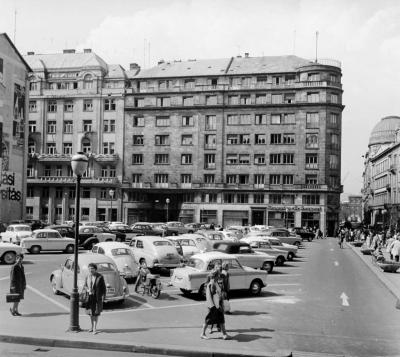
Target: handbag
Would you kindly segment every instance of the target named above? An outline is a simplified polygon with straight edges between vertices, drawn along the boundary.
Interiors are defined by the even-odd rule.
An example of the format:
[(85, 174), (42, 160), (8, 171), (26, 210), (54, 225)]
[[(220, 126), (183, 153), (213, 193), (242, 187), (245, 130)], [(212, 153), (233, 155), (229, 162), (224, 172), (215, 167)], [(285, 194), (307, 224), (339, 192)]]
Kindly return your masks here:
[(229, 300), (223, 300), (223, 308), (224, 312), (230, 312), (231, 310), (231, 308)]
[(20, 294), (16, 293), (9, 293), (7, 294), (6, 295), (6, 301), (7, 303), (20, 302)]
[(89, 292), (87, 290), (83, 290), (79, 297), (79, 299), (81, 303), (82, 307), (86, 307), (88, 305), (89, 299)]

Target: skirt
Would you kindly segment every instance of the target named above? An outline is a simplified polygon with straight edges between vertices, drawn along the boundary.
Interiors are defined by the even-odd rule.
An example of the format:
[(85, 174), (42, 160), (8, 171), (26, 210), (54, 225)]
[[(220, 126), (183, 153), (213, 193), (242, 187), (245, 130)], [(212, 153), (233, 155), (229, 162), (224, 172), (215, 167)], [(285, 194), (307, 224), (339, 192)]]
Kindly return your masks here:
[(97, 300), (94, 295), (89, 295), (88, 301), (86, 305), (86, 313), (91, 316), (98, 316), (101, 314), (103, 307), (102, 300)]
[(216, 308), (214, 305), (209, 311), (207, 315), (206, 314), (205, 323), (208, 325), (218, 324), (222, 324), (225, 323), (223, 310), (220, 308)]

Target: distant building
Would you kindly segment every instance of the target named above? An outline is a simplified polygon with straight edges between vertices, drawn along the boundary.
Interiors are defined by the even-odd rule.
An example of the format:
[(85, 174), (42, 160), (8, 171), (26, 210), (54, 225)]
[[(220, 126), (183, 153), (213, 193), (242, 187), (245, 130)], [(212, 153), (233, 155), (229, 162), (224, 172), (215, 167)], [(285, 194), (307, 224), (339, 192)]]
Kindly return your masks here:
[(1, 155), (0, 162), (0, 222), (7, 223), (12, 220), (23, 219), (25, 214), (24, 209), (25, 205), (26, 169), (26, 147), (27, 137), (25, 133), (27, 127), (26, 118), (28, 98), (27, 90), (29, 66), (6, 34), (4, 33), (0, 35), (0, 151)]
[(362, 195), (349, 195), (347, 201), (341, 202), (340, 217), (340, 222), (345, 222), (345, 221), (361, 223), (363, 219), (363, 204), (362, 206), (363, 199)]

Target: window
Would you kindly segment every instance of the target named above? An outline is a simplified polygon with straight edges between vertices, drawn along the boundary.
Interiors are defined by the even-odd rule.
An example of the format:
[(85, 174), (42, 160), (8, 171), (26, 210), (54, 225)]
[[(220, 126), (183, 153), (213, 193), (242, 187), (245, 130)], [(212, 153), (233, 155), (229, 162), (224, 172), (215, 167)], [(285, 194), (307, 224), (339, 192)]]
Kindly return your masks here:
[(170, 118), (165, 116), (161, 116), (163, 117), (156, 117), (156, 126), (161, 127), (165, 127), (170, 126)]
[(133, 120), (132, 125), (135, 127), (142, 127), (146, 124), (145, 123), (144, 117), (140, 117), (137, 116), (133, 117)]
[(170, 98), (168, 97), (158, 97), (157, 100), (157, 106), (162, 107), (169, 107), (170, 105)]
[(282, 94), (272, 94), (271, 98), (272, 102), (272, 104), (282, 104), (283, 102), (283, 98)]
[(235, 203), (235, 194), (233, 193), (224, 193), (223, 198), (224, 203)]
[(265, 183), (265, 175), (263, 174), (255, 174), (254, 177), (254, 184), (257, 185), (264, 185)]
[(239, 164), (245, 165), (249, 165), (250, 163), (250, 155), (248, 154), (240, 154), (239, 157)]
[(230, 145), (234, 145), (238, 144), (238, 135), (236, 134), (228, 134), (227, 137), (227, 144)]
[(337, 104), (338, 102), (338, 95), (336, 94), (331, 94), (331, 103)]
[(240, 104), (245, 105), (250, 105), (251, 103), (251, 99), (250, 95), (241, 95), (240, 98)]
[(269, 179), (270, 183), (271, 184), (280, 184), (281, 182), (281, 176), (276, 174), (272, 174), (269, 176), (270, 180)]
[(318, 73), (308, 73), (308, 77), (307, 80), (310, 81), (320, 81), (320, 74)]
[[(91, 189), (87, 187), (83, 187), (82, 190), (82, 196), (80, 197), (85, 198), (90, 198), (90, 195)], [(82, 209), (83, 211), (83, 208)]]
[(229, 165), (238, 164), (238, 155), (236, 154), (227, 154), (226, 157), (226, 164)]
[(318, 134), (312, 133), (314, 134), (306, 134), (306, 148), (309, 149), (313, 148), (317, 148), (319, 147), (318, 138)]
[(132, 183), (141, 183), (142, 181), (142, 174), (139, 174), (135, 173), (133, 174), (132, 175)]
[(86, 74), (84, 77), (83, 84), (83, 88), (86, 89), (92, 89), (93, 87), (93, 80), (91, 75), (90, 74)]
[(207, 184), (214, 184), (215, 182), (215, 175), (211, 174), (205, 174), (204, 177), (204, 183)]
[(263, 87), (267, 85), (268, 83), (268, 77), (266, 76), (262, 76), (264, 77), (257, 77), (257, 87)]
[(332, 148), (334, 149), (338, 149), (339, 147), (339, 135), (337, 134), (331, 133), (330, 136), (330, 143)]
[(113, 142), (104, 142), (103, 145), (103, 154), (107, 155), (111, 155), (115, 153), (115, 143)]
[(69, 199), (75, 199), (76, 193), (75, 189), (76, 188), (72, 187), (70, 189), (69, 187), (69, 192), (68, 192), (69, 194), (68, 195)]
[(160, 80), (159, 82), (158, 80), (158, 85), (159, 89), (168, 89), (170, 85), (170, 81), (166, 80)]
[(291, 104), (295, 103), (295, 94), (293, 93), (288, 93), (284, 94), (284, 103), (287, 104)]
[(338, 156), (336, 155), (329, 155), (329, 168), (332, 169), (338, 169), (339, 165), (339, 163)]
[(28, 153), (30, 154), (34, 154), (36, 151), (36, 147), (35, 142), (31, 141), (29, 141), (28, 144)]
[(295, 195), (291, 194), (287, 194), (282, 196), (282, 203), (287, 205), (290, 204), (294, 204), (295, 202)]
[(73, 132), (73, 121), (71, 120), (65, 120), (63, 123), (63, 132), (67, 134), (72, 134)]
[(281, 162), (281, 154), (270, 154), (270, 164), (280, 164)]
[(100, 199), (107, 199), (108, 197), (108, 189), (102, 188), (100, 192)]
[(216, 135), (214, 134), (208, 134), (206, 135), (205, 136), (205, 149), (215, 149), (216, 147)]
[(294, 124), (296, 123), (295, 118), (295, 114), (293, 113), (287, 113), (283, 115), (283, 124)]
[(193, 89), (195, 86), (195, 81), (191, 79), (186, 79), (184, 82), (184, 88), (187, 89)]
[(210, 95), (206, 96), (206, 105), (217, 105), (217, 96), (215, 95)]
[(294, 164), (294, 154), (292, 153), (283, 153), (282, 156), (282, 163), (285, 164)]
[(216, 130), (216, 116), (214, 115), (208, 115), (206, 116), (205, 129), (208, 130)]
[(44, 168), (44, 176), (47, 177), (51, 176), (51, 166), (46, 165)]
[(133, 145), (144, 145), (144, 136), (142, 135), (133, 135)]
[(272, 204), (281, 204), (282, 202), (282, 195), (278, 194), (270, 194), (269, 197), (269, 203)]
[(168, 183), (168, 174), (155, 174), (154, 177), (154, 182), (157, 183)]
[(239, 174), (239, 184), (245, 185), (249, 184), (249, 175), (247, 174)]
[(248, 194), (242, 193), (238, 193), (237, 196), (237, 203), (248, 203)]
[(54, 143), (48, 143), (46, 149), (46, 153), (49, 154), (56, 154), (56, 144)]
[(283, 144), (295, 144), (295, 134), (283, 134), (282, 139)]
[(254, 164), (257, 165), (265, 165), (265, 154), (254, 154)]
[(63, 143), (63, 154), (68, 155), (72, 155), (73, 149), (72, 143)]
[(319, 126), (319, 113), (307, 113), (306, 116), (306, 128), (318, 128)]
[(282, 175), (282, 183), (285, 185), (292, 185), (293, 183), (293, 175), (289, 175), (285, 174), (286, 175)]
[(282, 81), (282, 77), (276, 76), (274, 76), (273, 79), (273, 84), (276, 85), (280, 85)]
[(306, 154), (305, 161), (305, 168), (308, 169), (318, 169), (318, 154)]
[(266, 144), (266, 134), (255, 134), (255, 144), (258, 145), (262, 144)]
[(193, 106), (194, 104), (194, 100), (193, 96), (184, 96), (183, 99), (183, 105), (186, 106)]
[[(34, 187), (28, 186), (27, 189), (27, 197), (31, 198), (34, 197)], [(29, 165), (28, 168), (29, 170)]]
[(47, 133), (50, 134), (55, 134), (56, 132), (56, 121), (48, 121), (47, 124)]
[[(63, 189), (59, 187), (57, 187), (55, 191), (55, 198), (61, 199), (63, 196)], [(58, 208), (62, 208), (60, 207), (55, 207)]]
[(239, 103), (239, 96), (235, 95), (236, 96), (229, 96), (228, 99), (228, 103), (231, 105), (238, 105)]
[[(27, 177), (34, 177), (34, 169), (33, 165), (28, 165), (27, 168)], [(29, 186), (28, 189), (30, 188)], [(30, 197), (29, 195), (28, 197)], [(33, 191), (33, 188), (32, 189)]]
[(191, 183), (192, 181), (192, 175), (190, 174), (181, 174), (181, 183)]
[(29, 120), (29, 133), (33, 133), (36, 132), (36, 121), (34, 120)]
[(305, 205), (316, 205), (320, 204), (320, 196), (317, 194), (311, 194), (309, 195), (303, 195), (302, 198), (302, 204)]
[(241, 114), (239, 118), (240, 118), (240, 124), (243, 125), (250, 125), (251, 123), (251, 118), (250, 114)]
[(29, 101), (29, 112), (37, 112), (37, 102), (35, 101)]
[(169, 164), (169, 154), (155, 154), (155, 164)]
[(305, 183), (308, 185), (314, 185), (318, 184), (318, 179), (317, 175), (306, 175), (305, 178)]
[(104, 102), (104, 110), (107, 111), (115, 111), (116, 109), (116, 103), (115, 99), (105, 99)]
[(330, 186), (334, 187), (338, 187), (340, 185), (340, 181), (338, 176), (329, 176), (329, 182)]
[(227, 125), (244, 125), (251, 124), (251, 118), (250, 114), (244, 114), (238, 115), (234, 114), (231, 114), (227, 115)]
[(91, 142), (88, 140), (83, 140), (82, 143), (82, 150), (84, 153), (88, 153), (91, 152)]
[(214, 169), (216, 168), (215, 161), (215, 154), (205, 154), (204, 163), (205, 161), (205, 169)]
[(279, 114), (272, 114), (271, 117), (271, 124), (281, 124), (281, 115)]
[(253, 198), (253, 202), (256, 204), (264, 204), (264, 194), (254, 194)]
[(49, 100), (47, 108), (48, 110), (46, 111), (51, 112), (57, 112), (57, 102), (54, 100)]
[(307, 93), (307, 102), (310, 103), (318, 103), (320, 100), (320, 96), (318, 92), (314, 93)]
[(68, 100), (64, 102), (64, 111), (67, 112), (73, 112), (74, 106), (74, 104), (72, 100)]
[(30, 82), (29, 85), (29, 90), (31, 91), (35, 91), (39, 90), (39, 83), (37, 82)]
[(42, 197), (45, 198), (49, 198), (49, 187), (43, 187), (42, 192)]
[(143, 98), (135, 98), (134, 102), (134, 106), (137, 107), (144, 107), (145, 105), (145, 99)]
[(92, 120), (83, 120), (83, 131), (86, 132), (92, 132)]
[(329, 124), (332, 126), (337, 126), (339, 122), (339, 118), (338, 114), (334, 113), (330, 113), (329, 118)]
[(271, 134), (270, 138), (271, 144), (281, 144), (282, 142), (282, 134)]
[(169, 141), (169, 135), (156, 135), (155, 138), (155, 145), (162, 146), (166, 146), (170, 144)]
[(267, 118), (266, 114), (256, 114), (255, 117), (255, 125), (266, 125), (267, 123)]
[(226, 183), (229, 184), (236, 184), (237, 182), (237, 175), (232, 174), (228, 174), (227, 176), (226, 174)]
[(192, 116), (183, 116), (182, 119), (182, 126), (194, 126), (194, 117)]
[(256, 104), (267, 104), (267, 99), (266, 94), (262, 94), (260, 95), (256, 95)]
[(330, 82), (337, 83), (335, 82), (339, 82), (338, 80), (338, 76), (334, 74), (330, 74), (329, 77)]
[(132, 154), (132, 165), (139, 165), (143, 164), (143, 154)]
[(116, 170), (114, 166), (106, 166), (101, 168), (101, 177), (116, 177)]
[(106, 119), (103, 122), (103, 131), (106, 132), (115, 132), (115, 120), (111, 119), (110, 120)]
[(192, 163), (192, 154), (182, 154), (181, 157), (181, 164), (184, 165), (191, 165)]
[(93, 103), (91, 99), (85, 99), (83, 102), (83, 111), (91, 111), (89, 112), (93, 111)]

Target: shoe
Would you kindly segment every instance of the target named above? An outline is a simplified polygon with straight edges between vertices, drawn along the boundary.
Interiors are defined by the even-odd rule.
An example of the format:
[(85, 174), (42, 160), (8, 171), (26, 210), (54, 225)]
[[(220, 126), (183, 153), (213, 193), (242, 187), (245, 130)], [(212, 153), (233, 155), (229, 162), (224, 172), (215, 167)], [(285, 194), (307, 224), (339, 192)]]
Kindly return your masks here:
[(15, 316), (21, 316), (23, 315), (18, 312), (16, 310), (14, 313)]
[(225, 335), (224, 334), (222, 338), (224, 339), (222, 340), (226, 340), (230, 339), (230, 336), (226, 334)]
[(9, 309), (12, 316), (16, 316), (15, 312), (10, 308), (11, 309)]
[(95, 330), (93, 330), (93, 335), (95, 335), (99, 333), (99, 331)]
[(89, 329), (88, 332), (93, 332), (93, 329)]
[(205, 339), (208, 340), (209, 339), (206, 335), (202, 334), (200, 337), (201, 339)]

